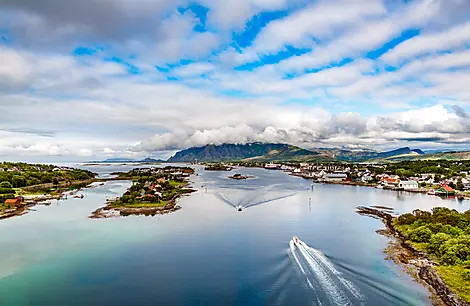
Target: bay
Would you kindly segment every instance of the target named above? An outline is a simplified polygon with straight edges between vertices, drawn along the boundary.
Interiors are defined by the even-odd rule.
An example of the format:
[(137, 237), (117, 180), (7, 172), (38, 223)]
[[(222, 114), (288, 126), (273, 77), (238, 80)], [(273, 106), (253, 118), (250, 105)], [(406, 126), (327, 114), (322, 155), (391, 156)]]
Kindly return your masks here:
[[(51, 206), (37, 206), (27, 215), (0, 221), (0, 305), (347, 305), (429, 305), (428, 291), (405, 273), (401, 267), (386, 259), (383, 250), (390, 240), (374, 232), (384, 227), (380, 221), (355, 214), (355, 206), (379, 205), (393, 207), (397, 213), (442, 206), (464, 210), (470, 208), (467, 203), (419, 194), (402, 193), (363, 187), (311, 184), (311, 181), (291, 176), (281, 171), (247, 168), (235, 169), (238, 174), (254, 175), (254, 179), (240, 181), (228, 179), (229, 172), (209, 172), (198, 166), (197, 174), (191, 177), (192, 186), (199, 191), (178, 201), (182, 209), (172, 214), (154, 217), (134, 216), (124, 218), (92, 220), (87, 218), (93, 210), (104, 205), (106, 198), (119, 196), (128, 188), (130, 181), (113, 181), (84, 191), (84, 199), (69, 198), (64, 201), (53, 201)], [(81, 166), (96, 172), (105, 177), (117, 170), (127, 171), (135, 166)], [(290, 242), (295, 234), (305, 243), (305, 247), (291, 247)]]

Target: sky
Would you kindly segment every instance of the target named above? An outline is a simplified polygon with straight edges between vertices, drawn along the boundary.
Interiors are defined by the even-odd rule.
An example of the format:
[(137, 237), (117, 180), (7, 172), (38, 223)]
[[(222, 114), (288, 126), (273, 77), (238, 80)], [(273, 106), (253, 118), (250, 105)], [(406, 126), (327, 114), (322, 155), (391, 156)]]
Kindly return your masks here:
[(330, 147), (384, 150), (406, 146), (425, 149), (470, 149), (470, 0), (196, 0), (192, 1), (180, 0), (1, 0), (0, 5), (0, 160), (49, 161), (85, 161), (117, 157), (142, 158), (147, 157), (166, 158), (178, 150), (208, 144), (263, 142), (288, 143), (307, 148)]

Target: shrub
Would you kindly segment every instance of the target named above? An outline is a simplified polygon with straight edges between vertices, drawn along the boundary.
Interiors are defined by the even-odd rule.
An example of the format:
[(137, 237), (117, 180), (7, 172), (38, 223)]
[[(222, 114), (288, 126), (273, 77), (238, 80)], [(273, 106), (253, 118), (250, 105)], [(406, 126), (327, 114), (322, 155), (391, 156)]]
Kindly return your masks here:
[(411, 241), (418, 242), (429, 242), (433, 234), (433, 232), (426, 226), (421, 226), (417, 228), (410, 231), (409, 238)]

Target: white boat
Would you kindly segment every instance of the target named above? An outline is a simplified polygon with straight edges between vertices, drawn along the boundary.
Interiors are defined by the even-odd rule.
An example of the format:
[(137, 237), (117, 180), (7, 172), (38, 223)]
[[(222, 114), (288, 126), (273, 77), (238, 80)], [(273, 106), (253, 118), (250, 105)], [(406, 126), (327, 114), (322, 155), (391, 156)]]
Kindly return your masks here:
[(378, 185), (374, 188), (381, 189), (385, 188), (381, 185)]
[(272, 170), (277, 169), (280, 167), (278, 165), (273, 163), (273, 162), (268, 163), (270, 164), (265, 164), (264, 168), (267, 169), (274, 169)]
[(301, 242), (300, 241), (298, 237), (297, 236), (293, 236), (293, 240), (295, 245), (297, 246), (300, 245)]
[(236, 206), (236, 208), (238, 211), (242, 211), (243, 207), (241, 205), (237, 205), (239, 206)]

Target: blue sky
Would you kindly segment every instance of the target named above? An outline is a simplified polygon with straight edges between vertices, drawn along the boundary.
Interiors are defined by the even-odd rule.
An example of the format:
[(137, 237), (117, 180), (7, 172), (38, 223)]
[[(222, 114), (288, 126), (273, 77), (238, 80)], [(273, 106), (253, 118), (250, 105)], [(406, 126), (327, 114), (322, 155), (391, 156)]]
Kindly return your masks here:
[(291, 143), (305, 147), (335, 147), (385, 149), (406, 145), (415, 147), (470, 149), (470, 120), (466, 112), (470, 99), (470, 2), (465, 0), (418, 0), (408, 1), (376, 0), (335, 1), (279, 0), (202, 0), (198, 1), (130, 0), (111, 2), (104, 0), (67, 1), (45, 0), (40, 2), (7, 0), (0, 3), (0, 107), (0, 158), (6, 159), (47, 160), (82, 160), (121, 156), (138, 158), (148, 156), (165, 157), (180, 149), (212, 143), (243, 143), (255, 141)]

